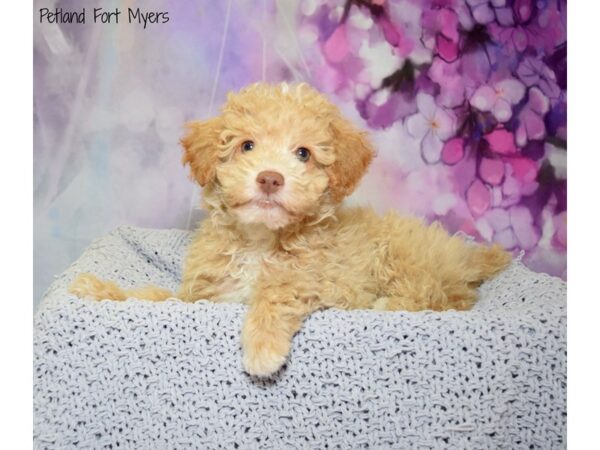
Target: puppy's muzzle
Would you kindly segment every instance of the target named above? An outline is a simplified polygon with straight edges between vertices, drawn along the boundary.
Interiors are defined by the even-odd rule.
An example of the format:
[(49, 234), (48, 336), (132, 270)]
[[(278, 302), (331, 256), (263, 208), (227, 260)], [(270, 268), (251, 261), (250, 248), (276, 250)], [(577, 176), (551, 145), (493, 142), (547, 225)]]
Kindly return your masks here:
[(281, 189), (284, 184), (284, 177), (280, 173), (273, 171), (261, 171), (257, 176), (256, 181), (262, 191), (266, 194), (272, 194), (276, 192)]

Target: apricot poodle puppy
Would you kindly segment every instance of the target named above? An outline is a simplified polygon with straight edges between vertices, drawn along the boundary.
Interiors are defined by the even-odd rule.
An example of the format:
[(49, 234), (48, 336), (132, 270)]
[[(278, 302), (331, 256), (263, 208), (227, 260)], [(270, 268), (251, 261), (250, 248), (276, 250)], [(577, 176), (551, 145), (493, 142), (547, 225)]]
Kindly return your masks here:
[(244, 367), (250, 375), (267, 376), (277, 371), (286, 361), (292, 338), (310, 313), (321, 308), (396, 310), (469, 310), (477, 299), (477, 285), (507, 267), (511, 256), (497, 246), (470, 245), (458, 236), (451, 236), (437, 223), (427, 226), (419, 219), (400, 216), (392, 211), (381, 218), (369, 209), (341, 207), (342, 200), (353, 191), (372, 160), (374, 153), (366, 135), (341, 116), (338, 109), (308, 85), (280, 85), (254, 84), (235, 94), (230, 94), (218, 117), (188, 124), (187, 133), (181, 142), (184, 150), (183, 162), (190, 167), (193, 178), (204, 188), (203, 197), (208, 216), (202, 223), (188, 249), (181, 286), (176, 294), (154, 287), (126, 290), (109, 281), (102, 281), (90, 274), (81, 274), (70, 287), (72, 293), (97, 299), (123, 300), (134, 297), (158, 301), (173, 297), (192, 302), (203, 298), (218, 302), (243, 302), (249, 305), (241, 334)]

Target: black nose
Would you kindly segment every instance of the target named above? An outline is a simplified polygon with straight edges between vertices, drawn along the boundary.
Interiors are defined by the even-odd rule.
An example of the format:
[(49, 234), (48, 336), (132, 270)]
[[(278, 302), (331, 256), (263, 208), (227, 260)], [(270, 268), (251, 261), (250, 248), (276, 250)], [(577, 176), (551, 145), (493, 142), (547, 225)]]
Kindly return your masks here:
[(277, 192), (284, 184), (284, 177), (280, 173), (273, 171), (261, 171), (257, 176), (256, 181), (261, 189), (264, 193), (269, 194)]

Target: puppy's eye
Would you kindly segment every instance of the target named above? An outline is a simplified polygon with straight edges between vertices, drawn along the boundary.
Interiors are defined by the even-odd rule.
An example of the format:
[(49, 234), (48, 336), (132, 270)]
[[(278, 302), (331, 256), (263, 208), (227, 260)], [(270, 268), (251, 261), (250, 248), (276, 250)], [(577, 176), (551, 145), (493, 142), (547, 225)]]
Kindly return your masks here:
[(254, 146), (254, 143), (255, 142), (247, 140), (249, 141), (244, 141), (241, 146), (242, 153), (243, 152), (248, 152), (253, 150)]
[(307, 162), (310, 158), (310, 154), (311, 155), (309, 150), (303, 147), (301, 147), (296, 150), (296, 155), (299, 160), (303, 162)]

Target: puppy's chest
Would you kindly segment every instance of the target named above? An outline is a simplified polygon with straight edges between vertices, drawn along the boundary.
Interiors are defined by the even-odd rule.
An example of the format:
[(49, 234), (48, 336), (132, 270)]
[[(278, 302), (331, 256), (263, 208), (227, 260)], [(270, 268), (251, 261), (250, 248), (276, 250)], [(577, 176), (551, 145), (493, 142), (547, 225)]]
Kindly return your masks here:
[(251, 296), (255, 284), (260, 275), (263, 270), (267, 253), (263, 250), (252, 249), (254, 250), (244, 250), (233, 255), (230, 262), (226, 267), (221, 289), (221, 293), (218, 297), (218, 301), (232, 303), (246, 303)]

